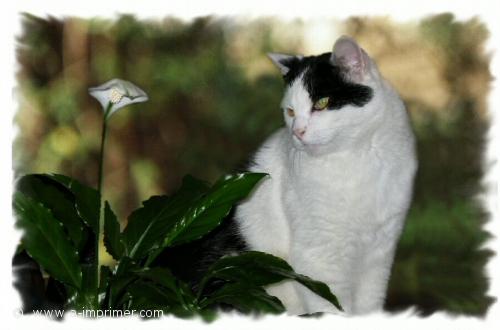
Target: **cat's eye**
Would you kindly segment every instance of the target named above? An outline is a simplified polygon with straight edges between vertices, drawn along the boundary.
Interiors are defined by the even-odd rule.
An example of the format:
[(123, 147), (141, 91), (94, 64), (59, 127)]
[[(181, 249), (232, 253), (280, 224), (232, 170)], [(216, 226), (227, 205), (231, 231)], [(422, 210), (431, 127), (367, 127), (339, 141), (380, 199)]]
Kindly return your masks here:
[(320, 111), (326, 109), (329, 103), (329, 97), (323, 97), (314, 103), (313, 108), (314, 111)]
[(286, 108), (287, 115), (291, 117), (294, 117), (295, 115), (294, 110), (291, 108)]

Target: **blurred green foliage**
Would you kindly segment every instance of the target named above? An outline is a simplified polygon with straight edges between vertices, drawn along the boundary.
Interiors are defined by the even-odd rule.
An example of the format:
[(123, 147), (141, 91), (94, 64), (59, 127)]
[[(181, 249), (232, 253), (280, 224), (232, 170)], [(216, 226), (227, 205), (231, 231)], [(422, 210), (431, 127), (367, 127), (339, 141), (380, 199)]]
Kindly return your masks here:
[[(114, 23), (98, 20), (82, 21), (74, 19), (64, 23), (53, 19), (45, 20), (25, 15), (25, 34), (20, 37), (19, 60), (23, 67), (18, 77), (24, 98), (17, 118), (22, 132), (17, 140), (16, 169), (19, 173), (36, 172), (58, 172), (70, 174), (94, 185), (98, 177), (96, 169), (99, 143), (99, 106), (87, 94), (87, 88), (116, 77), (132, 81), (150, 94), (151, 101), (140, 106), (140, 112), (133, 107), (115, 116), (110, 129), (106, 182), (108, 198), (113, 201), (119, 214), (126, 214), (137, 206), (138, 201), (161, 191), (171, 192), (177, 188), (183, 175), (191, 173), (203, 179), (212, 180), (236, 166), (250, 154), (262, 140), (280, 125), (281, 114), (278, 107), (282, 84), (272, 71), (249, 82), (240, 64), (228, 59), (224, 34), (224, 23), (207, 18), (201, 18), (191, 23), (183, 23), (174, 19), (168, 19), (161, 23), (138, 21), (130, 16), (124, 16)], [(254, 44), (264, 52), (270, 47)]]
[[(285, 23), (275, 19), (238, 23), (234, 19), (206, 17), (187, 22), (172, 18), (156, 21), (139, 20), (129, 15), (120, 16), (117, 20), (67, 18), (63, 20), (52, 18), (44, 19), (25, 14), (17, 51), (20, 68), (18, 75), (20, 108), (15, 118), (20, 130), (15, 143), (14, 155), (16, 175), (34, 172), (57, 172), (75, 177), (88, 184), (96, 186), (99, 148), (100, 107), (87, 93), (87, 88), (116, 77), (134, 82), (149, 94), (150, 101), (139, 106), (131, 106), (114, 117), (109, 129), (104, 198), (111, 201), (120, 218), (138, 206), (139, 202), (153, 194), (173, 192), (180, 184), (181, 178), (187, 173), (209, 181), (244, 164), (251, 154), (269, 134), (282, 125), (279, 107), (283, 84), (279, 75), (265, 59), (265, 52), (278, 50), (290, 53), (308, 52), (296, 30), (304, 27), (300, 21), (288, 35), (275, 33), (284, 30)], [(481, 248), (489, 236), (481, 229), (487, 215), (473, 197), (481, 191), (484, 143), (487, 126), (486, 97), (490, 83), (489, 60), (483, 49), (488, 33), (478, 20), (458, 22), (449, 13), (428, 18), (417, 24), (401, 25), (380, 18), (352, 18), (340, 24), (340, 29), (358, 39), (379, 65), (382, 72), (401, 93), (411, 115), (418, 140), (419, 164), (414, 201), (396, 257), (386, 307), (391, 311), (416, 305), (424, 315), (439, 310), (483, 316), (493, 299), (487, 296), (488, 281), (483, 268), (491, 253)]]

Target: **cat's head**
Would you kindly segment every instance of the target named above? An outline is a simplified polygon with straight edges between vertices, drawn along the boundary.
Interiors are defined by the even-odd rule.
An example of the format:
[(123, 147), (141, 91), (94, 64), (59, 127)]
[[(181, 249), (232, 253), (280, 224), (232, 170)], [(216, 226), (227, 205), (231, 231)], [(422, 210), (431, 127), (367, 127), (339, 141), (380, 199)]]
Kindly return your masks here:
[(332, 52), (309, 57), (272, 53), (268, 55), (280, 70), (286, 84), (286, 89), (281, 105), (287, 127), (295, 145), (300, 148), (317, 148), (328, 147), (338, 150), (356, 143), (356, 140), (362, 137), (365, 127), (375, 115), (377, 106), (376, 95), (380, 80), (376, 66), (366, 53), (353, 39), (344, 36), (338, 39), (335, 44)]

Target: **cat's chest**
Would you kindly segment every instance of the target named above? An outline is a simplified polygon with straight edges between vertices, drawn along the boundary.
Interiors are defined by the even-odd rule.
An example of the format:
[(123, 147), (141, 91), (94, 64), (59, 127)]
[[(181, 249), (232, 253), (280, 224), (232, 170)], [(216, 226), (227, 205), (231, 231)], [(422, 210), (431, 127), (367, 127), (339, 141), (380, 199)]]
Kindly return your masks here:
[(356, 222), (360, 219), (366, 219), (372, 217), (375, 209), (376, 194), (379, 175), (383, 164), (378, 158), (369, 153), (360, 153), (356, 154), (347, 154), (321, 159), (302, 159), (286, 170), (288, 178), (284, 184), (283, 196), (285, 204), (289, 205), (288, 213), (291, 221), (302, 223), (303, 219), (308, 219), (308, 224), (314, 226), (314, 222), (325, 224), (330, 222), (338, 224), (344, 221), (351, 223)]

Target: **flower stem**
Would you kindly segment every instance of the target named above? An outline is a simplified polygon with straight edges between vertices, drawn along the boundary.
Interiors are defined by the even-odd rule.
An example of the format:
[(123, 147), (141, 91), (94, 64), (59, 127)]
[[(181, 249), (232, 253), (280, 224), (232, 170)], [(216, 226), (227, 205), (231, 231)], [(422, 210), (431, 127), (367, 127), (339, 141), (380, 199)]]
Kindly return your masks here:
[(103, 172), (104, 154), (104, 150), (106, 137), (107, 129), (107, 118), (112, 106), (112, 103), (110, 102), (107, 107), (105, 112), (103, 116), (102, 133), (101, 137), (101, 141), (100, 158), (99, 163), (98, 184), (98, 190), (101, 195), (102, 189)]
[(95, 250), (94, 265), (95, 277), (96, 289), (98, 289), (100, 284), (100, 277), (99, 248), (101, 237), (101, 232), (103, 224), (103, 200), (102, 193), (103, 173), (104, 157), (105, 145), (107, 129), (107, 119), (113, 105), (110, 101), (104, 113), (103, 118), (101, 140), (100, 156), (99, 161), (98, 184), (98, 190), (100, 198), (99, 217), (98, 221), (97, 232), (95, 236)]

